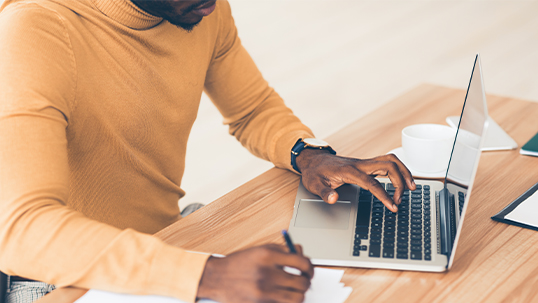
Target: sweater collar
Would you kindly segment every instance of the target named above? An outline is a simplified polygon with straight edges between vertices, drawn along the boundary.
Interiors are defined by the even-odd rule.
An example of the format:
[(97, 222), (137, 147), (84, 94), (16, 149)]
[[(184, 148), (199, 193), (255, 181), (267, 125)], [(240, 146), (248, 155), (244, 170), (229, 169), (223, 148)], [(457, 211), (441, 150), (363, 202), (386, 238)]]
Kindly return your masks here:
[(91, 0), (97, 9), (110, 18), (128, 27), (139, 30), (148, 29), (158, 24), (162, 21), (162, 18), (154, 16), (142, 10), (129, 0)]

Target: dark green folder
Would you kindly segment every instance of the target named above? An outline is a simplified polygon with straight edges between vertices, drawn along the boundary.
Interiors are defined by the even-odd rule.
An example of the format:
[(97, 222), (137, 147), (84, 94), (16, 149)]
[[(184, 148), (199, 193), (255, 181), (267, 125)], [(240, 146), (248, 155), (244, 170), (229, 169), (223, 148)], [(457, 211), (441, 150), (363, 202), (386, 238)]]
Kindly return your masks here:
[(524, 145), (522, 147), (520, 150), (520, 153), (524, 155), (537, 156), (538, 156), (538, 133), (535, 135)]

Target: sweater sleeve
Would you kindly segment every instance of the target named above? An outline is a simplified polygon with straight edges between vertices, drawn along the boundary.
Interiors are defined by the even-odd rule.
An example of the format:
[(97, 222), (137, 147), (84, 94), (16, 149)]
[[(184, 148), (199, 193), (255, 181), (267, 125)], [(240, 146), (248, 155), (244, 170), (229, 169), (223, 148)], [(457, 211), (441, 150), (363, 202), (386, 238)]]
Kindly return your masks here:
[(166, 244), (157, 238), (130, 229), (122, 230), (90, 219), (68, 206), (69, 176), (66, 130), (69, 126), (70, 115), (76, 104), (76, 61), (71, 49), (69, 37), (62, 19), (54, 12), (34, 4), (25, 4), (21, 2), (11, 4), (4, 8), (0, 15), (0, 240), (0, 270), (8, 274), (21, 276), (61, 286), (70, 285), (133, 294), (156, 294), (176, 297), (186, 301), (194, 302), (198, 285), (208, 256), (189, 252)]
[(292, 170), (290, 155), (291, 149), (299, 138), (313, 137), (311, 130), (300, 122), (300, 121), (284, 103), (281, 97), (270, 87), (241, 43), (233, 20), (228, 2), (223, 1), (218, 4), (225, 6), (221, 11), (219, 39), (215, 53), (206, 77), (205, 88), (208, 95), (224, 117), (224, 123), (229, 125), (229, 132), (233, 135), (248, 149), (255, 155), (272, 162), (278, 167), (285, 168)]

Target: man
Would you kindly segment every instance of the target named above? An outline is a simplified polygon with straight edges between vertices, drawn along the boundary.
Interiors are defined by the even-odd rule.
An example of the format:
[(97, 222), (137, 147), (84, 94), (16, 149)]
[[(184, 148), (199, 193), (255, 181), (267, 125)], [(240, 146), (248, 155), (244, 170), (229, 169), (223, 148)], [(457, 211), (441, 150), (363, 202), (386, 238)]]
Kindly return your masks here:
[[(0, 11), (0, 240), (0, 270), (10, 275), (17, 285), (17, 295), (8, 294), (9, 302), (19, 302), (16, 298), (30, 295), (28, 279), (44, 282), (32, 286), (47, 291), (53, 288), (70, 285), (126, 293), (167, 295), (191, 302), (199, 298), (209, 298), (222, 302), (301, 302), (313, 276), (312, 264), (303, 254), (292, 255), (282, 246), (270, 245), (242, 250), (223, 258), (215, 258), (169, 246), (150, 235), (181, 218), (177, 202), (184, 194), (180, 187), (183, 172), (188, 135), (195, 118), (201, 94), (204, 89), (222, 114), (232, 134), (255, 155), (273, 162), (276, 166), (301, 173), (306, 188), (332, 204), (339, 198), (334, 189), (345, 183), (353, 183), (370, 190), (392, 211), (396, 211), (404, 188), (415, 188), (411, 174), (393, 154), (365, 161), (335, 156), (329, 147), (308, 148), (302, 139), (313, 138), (311, 131), (298, 120), (264, 79), (241, 44), (227, 2), (210, 0), (6, 0)], [(375, 175), (389, 176), (397, 189), (393, 200), (375, 179)], [(283, 266), (298, 268), (303, 274), (297, 276), (284, 272)]]

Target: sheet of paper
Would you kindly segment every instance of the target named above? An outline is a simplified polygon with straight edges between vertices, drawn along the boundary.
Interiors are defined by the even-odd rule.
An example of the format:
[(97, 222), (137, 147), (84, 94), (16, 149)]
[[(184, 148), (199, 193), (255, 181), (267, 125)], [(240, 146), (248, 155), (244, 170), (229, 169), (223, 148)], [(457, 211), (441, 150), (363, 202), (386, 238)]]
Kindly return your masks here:
[(538, 191), (537, 191), (521, 203), (511, 212), (505, 216), (505, 218), (513, 221), (525, 224), (538, 227)]
[(314, 276), (310, 289), (306, 292), (304, 303), (342, 303), (348, 298), (352, 291), (352, 287), (345, 287), (340, 281), (344, 273), (344, 270), (337, 270), (315, 267)]
[[(306, 292), (304, 303), (342, 303), (348, 298), (352, 291), (352, 287), (346, 287), (340, 282), (345, 270), (335, 270), (316, 267), (314, 273), (314, 277), (312, 281), (311, 288)], [(174, 298), (159, 296), (144, 296), (120, 294), (96, 290), (90, 290), (82, 297), (75, 302), (78, 303), (185, 303), (185, 302)], [(219, 303), (211, 300), (199, 300), (198, 303)]]

